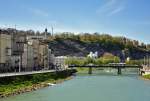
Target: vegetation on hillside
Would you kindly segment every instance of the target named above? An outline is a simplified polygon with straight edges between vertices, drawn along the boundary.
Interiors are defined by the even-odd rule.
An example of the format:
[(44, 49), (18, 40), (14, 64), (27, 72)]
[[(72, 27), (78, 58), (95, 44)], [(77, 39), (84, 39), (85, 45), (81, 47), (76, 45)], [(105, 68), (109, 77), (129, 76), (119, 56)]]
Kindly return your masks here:
[[(68, 65), (85, 65), (92, 64), (99, 65), (113, 63), (117, 63), (121, 62), (120, 58), (116, 56), (114, 56), (114, 55), (109, 53), (105, 53), (104, 55), (98, 58), (94, 58), (94, 59), (88, 57), (84, 58), (78, 58), (70, 57), (65, 60), (65, 63)], [(125, 63), (129, 65), (142, 65), (142, 64), (144, 60), (126, 60)]]
[(116, 48), (125, 50), (126, 49), (132, 49), (137, 48), (143, 50), (150, 50), (150, 44), (147, 44), (147, 45), (136, 40), (132, 40), (124, 37), (114, 37), (108, 34), (92, 33), (94, 34), (87, 33), (83, 33), (76, 35), (74, 33), (70, 33), (66, 32), (67, 33), (60, 33), (53, 36), (53, 39), (65, 39), (63, 40), (67, 39), (80, 40), (78, 41), (89, 43), (93, 43), (97, 42), (102, 44), (101, 45), (105, 48), (109, 49), (113, 50), (111, 49), (116, 49)]
[(71, 58), (71, 57), (67, 59), (66, 58), (66, 62), (65, 60), (66, 64), (71, 65), (83, 65), (94, 64), (98, 65), (112, 63), (116, 63), (120, 62), (120, 58), (109, 53), (104, 54), (102, 57), (98, 58), (95, 58), (93, 59), (89, 57), (83, 59), (81, 58), (82, 59), (75, 58)]
[[(52, 37), (51, 33), (47, 33), (50, 45), (49, 43), (49, 45), (54, 51), (55, 55), (59, 55), (80, 56), (85, 56), (91, 51), (95, 52), (96, 51), (103, 54), (99, 54), (102, 55), (106, 52), (112, 53), (113, 55), (118, 56), (122, 59), (123, 57), (128, 58), (126, 57), (130, 57), (133, 59), (142, 59), (144, 56), (149, 55), (150, 55), (150, 44), (145, 44), (140, 42), (136, 40), (132, 40), (128, 38), (124, 37), (120, 37), (112, 36), (108, 34), (92, 33), (81, 33), (77, 34), (69, 32), (65, 32), (61, 33), (55, 33)], [(38, 31), (36, 32), (32, 30), (22, 31), (24, 30), (17, 30), (10, 28), (6, 29), (0, 29), (0, 31), (6, 32), (10, 34), (17, 33), (17, 34), (26, 35), (43, 35), (46, 33), (44, 32), (40, 32)]]
[(147, 44), (147, 45), (136, 40), (132, 40), (124, 37), (114, 37), (110, 35), (106, 34), (93, 33), (95, 34), (84, 33), (76, 35), (73, 33), (62, 33), (49, 37), (50, 43), (50, 48), (54, 49), (54, 53), (57, 55), (61, 55), (78, 56), (85, 56), (91, 51), (93, 52), (98, 51), (100, 57), (101, 56), (107, 52), (112, 54), (121, 58), (121, 60), (125, 59), (125, 58), (129, 57), (132, 59), (141, 59), (145, 56), (149, 54), (150, 56), (150, 45)]
[[(128, 49), (136, 48), (144, 50), (150, 50), (150, 44), (145, 44), (140, 42), (136, 40), (132, 40), (125, 37), (114, 37), (108, 34), (102, 34), (95, 32), (97, 33), (81, 33), (77, 34), (69, 32), (64, 32), (60, 33), (56, 33), (52, 36), (49, 37), (49, 40), (62, 39), (69, 39), (78, 40), (83, 42), (87, 42), (91, 43), (96, 42), (100, 43), (106, 48), (113, 49), (114, 47), (114, 49), (118, 48), (123, 49), (127, 48)], [(28, 30), (26, 31), (22, 30), (18, 30), (11, 28), (7, 28), (9, 29), (0, 29), (0, 31), (7, 32), (10, 34), (17, 33), (17, 34), (28, 35), (44, 35), (45, 33), (46, 32), (42, 32), (36, 31), (36, 32), (32, 30)], [(51, 35), (51, 33), (46, 33), (49, 35)]]

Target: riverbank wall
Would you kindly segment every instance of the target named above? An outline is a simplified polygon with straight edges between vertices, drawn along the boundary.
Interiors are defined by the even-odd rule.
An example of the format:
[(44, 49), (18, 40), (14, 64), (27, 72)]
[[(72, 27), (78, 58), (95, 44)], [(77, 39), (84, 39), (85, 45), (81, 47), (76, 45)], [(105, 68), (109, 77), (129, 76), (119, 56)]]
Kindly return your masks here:
[(49, 86), (48, 82), (49, 83), (54, 83), (54, 84), (63, 82), (64, 81), (70, 79), (70, 78), (73, 73), (76, 73), (76, 70), (74, 69), (70, 69), (68, 70), (58, 71), (51, 73), (45, 73), (29, 75), (19, 76), (6, 77), (0, 78), (0, 98), (6, 97), (14, 95), (17, 95), (22, 93), (29, 92), (45, 87)]

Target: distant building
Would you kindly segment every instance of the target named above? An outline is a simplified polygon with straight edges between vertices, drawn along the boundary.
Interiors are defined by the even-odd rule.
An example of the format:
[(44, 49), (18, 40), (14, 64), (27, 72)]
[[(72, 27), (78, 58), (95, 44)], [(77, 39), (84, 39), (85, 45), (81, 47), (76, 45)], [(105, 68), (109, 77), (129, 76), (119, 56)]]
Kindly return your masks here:
[(11, 58), (11, 65), (12, 71), (10, 72), (15, 72), (19, 71), (20, 61), (20, 56), (12, 55)]
[(45, 31), (45, 34), (41, 35), (28, 35), (21, 33), (16, 32), (18, 31), (9, 32), (5, 30), (0, 30), (0, 72), (16, 72), (38, 70), (43, 70), (54, 69), (55, 56), (54, 55), (49, 47), (47, 37), (47, 28)]
[(48, 69), (49, 67), (49, 63), (48, 58), (49, 56), (48, 51), (49, 53), (49, 48), (47, 44), (40, 42), (39, 49), (39, 53), (40, 57), (41, 57), (39, 62), (40, 62), (42, 67), (44, 68), (42, 69)]
[(98, 52), (96, 51), (95, 53), (91, 52), (88, 54), (88, 57), (93, 58), (97, 58), (98, 56)]
[(67, 69), (68, 66), (65, 64), (65, 60), (69, 57), (65, 56), (57, 56), (56, 58), (55, 56), (55, 60), (54, 63), (56, 67), (56, 68), (63, 69)]
[(33, 35), (31, 36), (27, 36), (27, 39), (28, 43), (32, 45), (33, 49), (33, 55), (34, 65), (33, 66), (34, 70), (47, 69), (49, 69), (49, 48), (48, 44), (45, 40), (45, 36), (39, 36)]
[(19, 33), (16, 31), (11, 33), (12, 39), (12, 44), (11, 42), (12, 47), (12, 51), (11, 62), (12, 68), (15, 69), (16, 72), (20, 71), (19, 72), (23, 70), (24, 69), (23, 64), (24, 66), (23, 61), (23, 57), (24, 59), (23, 55), (24, 51), (24, 46), (26, 43), (26, 35), (24, 34)]
[(26, 43), (26, 35), (24, 35), (17, 33), (11, 33), (12, 39), (12, 55), (20, 56), (23, 52), (24, 48), (24, 44)]
[(48, 57), (49, 61), (48, 59), (49, 63), (49, 69), (54, 69), (55, 57), (55, 56), (52, 51), (53, 50), (49, 49), (49, 59)]
[(34, 62), (34, 51), (32, 45), (31, 45), (27, 43), (28, 44), (24, 44), (24, 52), (22, 56), (23, 57), (22, 62), (22, 66), (25, 71), (32, 71), (33, 70)]
[(10, 70), (11, 69), (10, 65), (11, 61), (10, 56), (11, 58), (11, 47), (12, 49), (11, 42), (11, 35), (6, 31), (1, 31), (0, 29), (0, 69), (1, 71)]
[(32, 40), (30, 39), (35, 40), (45, 40), (47, 38), (45, 36), (41, 35), (28, 35), (27, 38), (27, 40)]
[(127, 57), (126, 61), (129, 62), (130, 61), (130, 57)]

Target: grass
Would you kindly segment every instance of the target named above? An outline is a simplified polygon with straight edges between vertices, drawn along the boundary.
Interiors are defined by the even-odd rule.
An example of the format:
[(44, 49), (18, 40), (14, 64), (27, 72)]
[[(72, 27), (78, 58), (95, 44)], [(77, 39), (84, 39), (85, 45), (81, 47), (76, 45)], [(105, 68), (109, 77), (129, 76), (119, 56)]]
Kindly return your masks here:
[(0, 97), (5, 97), (11, 95), (13, 95), (15, 93), (20, 92), (27, 90), (32, 91), (32, 89), (41, 88), (47, 86), (47, 83), (54, 83), (61, 82), (65, 80), (70, 76), (71, 76), (72, 73), (76, 71), (69, 70), (65, 70), (67, 71), (63, 71), (55, 73), (51, 73), (37, 74), (31, 75), (11, 77), (0, 78)]
[(150, 74), (142, 76), (146, 79), (149, 79), (150, 81)]

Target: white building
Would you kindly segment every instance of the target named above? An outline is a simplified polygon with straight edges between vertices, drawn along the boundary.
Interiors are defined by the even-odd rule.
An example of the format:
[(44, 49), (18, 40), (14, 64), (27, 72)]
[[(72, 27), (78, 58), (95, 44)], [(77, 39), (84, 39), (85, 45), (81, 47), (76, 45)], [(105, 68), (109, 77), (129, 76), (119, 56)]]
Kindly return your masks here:
[(88, 57), (93, 58), (97, 58), (98, 56), (98, 52), (92, 53), (94, 52), (90, 52), (88, 55)]
[(65, 60), (69, 57), (65, 56), (59, 56), (55, 57), (54, 65), (55, 64), (57, 68), (58, 65), (58, 68), (63, 69), (67, 69), (69, 67), (65, 64)]

